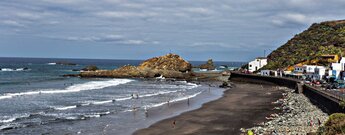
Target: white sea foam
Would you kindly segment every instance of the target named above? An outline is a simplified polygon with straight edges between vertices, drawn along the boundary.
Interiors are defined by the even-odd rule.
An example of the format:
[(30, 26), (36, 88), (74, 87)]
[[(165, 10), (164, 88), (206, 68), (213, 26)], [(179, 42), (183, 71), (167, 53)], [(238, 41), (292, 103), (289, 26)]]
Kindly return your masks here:
[[(181, 101), (189, 99), (195, 97), (203, 92), (199, 92), (197, 93), (196, 93), (192, 95), (179, 98), (174, 99), (169, 101), (170, 104), (171, 103)], [(163, 105), (168, 104), (168, 102), (162, 102), (160, 103), (154, 104), (143, 106), (143, 108), (151, 108), (158, 107)]]
[(16, 117), (12, 117), (12, 118), (0, 120), (0, 123), (8, 123), (16, 120), (17, 118)]
[(169, 102), (179, 102), (177, 101), (187, 100), (189, 97), (189, 99), (194, 97), (202, 93), (203, 92), (199, 92), (197, 93), (196, 93), (192, 95), (188, 96), (175, 99), (174, 99)]
[(7, 68), (1, 68), (1, 71), (15, 71), (15, 69)]
[(174, 91), (163, 91), (155, 93), (142, 95), (139, 95), (139, 97), (149, 97), (153, 96), (166, 94), (173, 93), (180, 91), (182, 90), (176, 90)]
[[(24, 71), (26, 69), (22, 68), (18, 68), (14, 70), (18, 71)], [(27, 68), (27, 70), (28, 70), (28, 69)]]
[(91, 118), (94, 117), (101, 117), (102, 115), (106, 115), (111, 113), (108, 111), (106, 112), (95, 113), (87, 114), (86, 114), (83, 116)]
[(64, 110), (76, 108), (78, 107), (75, 105), (71, 106), (67, 106), (57, 107), (52, 107), (56, 110)]
[(56, 65), (56, 63), (46, 63), (49, 65)]
[(84, 91), (88, 90), (92, 90), (101, 89), (112, 86), (116, 86), (118, 85), (127, 83), (132, 81), (134, 80), (124, 79), (111, 79), (113, 80), (101, 81), (93, 81), (80, 84), (76, 84), (68, 87), (64, 89), (43, 90), (39, 91), (32, 91), (16, 93), (8, 93), (1, 95), (0, 94), (0, 99), (7, 99), (20, 96), (32, 95), (45, 94), (53, 94), (68, 93)]
[(16, 114), (12, 116), (2, 116), (0, 119), (0, 123), (9, 123), (21, 118), (25, 118), (31, 116), (28, 114)]
[(132, 99), (132, 97), (125, 97), (121, 98), (115, 99), (117, 101), (122, 101)]
[(111, 103), (114, 101), (112, 100), (108, 100), (104, 101), (95, 101), (90, 104), (98, 105), (102, 104)]
[(30, 70), (32, 69), (24, 68), (0, 68), (0, 71), (6, 72), (17, 71), (25, 71)]

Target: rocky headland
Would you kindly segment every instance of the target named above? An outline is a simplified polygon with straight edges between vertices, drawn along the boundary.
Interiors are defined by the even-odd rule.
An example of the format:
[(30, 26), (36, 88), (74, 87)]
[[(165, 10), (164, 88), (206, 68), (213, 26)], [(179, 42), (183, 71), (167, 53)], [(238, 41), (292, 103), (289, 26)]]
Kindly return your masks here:
[(88, 70), (79, 74), (73, 75), (64, 75), (67, 76), (92, 77), (98, 77), (121, 78), (151, 78), (163, 76), (163, 77), (172, 78), (188, 78), (194, 75), (191, 71), (192, 67), (190, 63), (178, 55), (169, 53), (169, 54), (163, 56), (151, 58), (143, 62), (138, 66), (126, 65), (117, 69), (111, 70)]

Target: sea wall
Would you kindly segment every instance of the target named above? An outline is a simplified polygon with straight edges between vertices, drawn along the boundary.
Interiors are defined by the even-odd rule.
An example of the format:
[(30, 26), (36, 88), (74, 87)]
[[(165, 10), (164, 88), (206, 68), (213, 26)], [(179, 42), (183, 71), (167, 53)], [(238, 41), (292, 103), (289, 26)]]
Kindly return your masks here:
[(343, 108), (339, 105), (340, 101), (339, 98), (335, 97), (331, 97), (333, 96), (326, 93), (321, 90), (319, 90), (316, 88), (308, 85), (304, 85), (303, 88), (303, 94), (310, 99), (311, 102), (317, 105), (325, 112), (328, 112), (329, 114), (334, 113), (340, 112), (345, 113), (345, 108)]
[(234, 72), (232, 72), (230, 78), (229, 76), (229, 80), (233, 81), (250, 83), (275, 85), (284, 86), (295, 90), (296, 93), (302, 93), (312, 101), (312, 103), (316, 105), (324, 111), (330, 114), (333, 113), (341, 112), (345, 113), (345, 109), (339, 106), (340, 101), (339, 98), (333, 96), (324, 92), (323, 91), (311, 86), (302, 84), (299, 80), (289, 78), (279, 77), (267, 76), (263, 76), (251, 74), (245, 74)]
[(293, 89), (298, 89), (298, 85), (299, 81), (294, 79), (278, 77), (268, 76), (264, 76), (249, 74), (244, 74), (240, 73), (232, 72), (230, 77), (229, 80), (234, 81), (251, 83), (260, 84), (266, 84), (284, 86)]

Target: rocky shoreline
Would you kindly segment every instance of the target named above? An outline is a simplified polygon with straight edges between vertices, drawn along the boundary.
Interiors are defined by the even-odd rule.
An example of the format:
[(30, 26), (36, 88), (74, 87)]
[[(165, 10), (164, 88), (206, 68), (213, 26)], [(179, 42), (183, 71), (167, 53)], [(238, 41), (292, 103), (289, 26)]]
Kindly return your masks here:
[(242, 128), (241, 131), (245, 133), (250, 132), (254, 132), (254, 134), (305, 134), (313, 132), (317, 132), (317, 129), (325, 123), (329, 115), (325, 113), (320, 109), (311, 103), (307, 97), (302, 94), (298, 94), (294, 93), (294, 90), (284, 87), (279, 87), (279, 89), (284, 91), (283, 98), (271, 103), (279, 105), (272, 109), (280, 110), (280, 113), (275, 113), (265, 118), (269, 121), (260, 123), (256, 126), (251, 128), (245, 129)]

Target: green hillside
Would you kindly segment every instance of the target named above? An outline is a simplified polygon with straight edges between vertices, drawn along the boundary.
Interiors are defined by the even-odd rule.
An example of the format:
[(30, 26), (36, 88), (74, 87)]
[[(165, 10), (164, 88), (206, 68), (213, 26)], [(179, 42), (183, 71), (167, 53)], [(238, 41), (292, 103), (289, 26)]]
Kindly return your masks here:
[(264, 69), (272, 69), (285, 68), (294, 65), (303, 61), (314, 59), (324, 54), (336, 54), (341, 55), (344, 53), (345, 45), (345, 20), (340, 20), (336, 21), (329, 21), (320, 23), (316, 23), (312, 24), (309, 28), (301, 33), (296, 35), (286, 43), (268, 55), (268, 65), (265, 66)]

